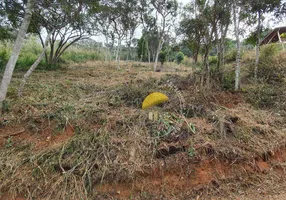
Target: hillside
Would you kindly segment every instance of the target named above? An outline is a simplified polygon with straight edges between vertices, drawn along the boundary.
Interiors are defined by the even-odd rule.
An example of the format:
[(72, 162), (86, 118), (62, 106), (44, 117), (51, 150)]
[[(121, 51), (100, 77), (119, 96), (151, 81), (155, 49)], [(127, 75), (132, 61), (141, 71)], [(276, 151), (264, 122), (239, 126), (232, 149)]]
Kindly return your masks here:
[[(152, 65), (126, 62), (117, 70), (113, 62), (92, 61), (87, 63), (68, 65), (55, 71), (36, 71), (28, 82), (21, 99), (17, 97), (17, 88), (23, 74), (19, 72), (15, 74), (9, 92), (1, 122), (0, 137), (0, 183), (1, 199), (155, 199), (258, 199), (274, 199), (274, 195), (281, 199), (278, 194), (285, 189), (286, 136), (285, 113), (285, 82), (272, 84), (254, 84), (245, 81), (241, 93), (223, 89), (213, 81), (210, 87), (201, 86), (196, 70), (175, 64), (167, 63), (162, 72), (152, 72)], [(148, 116), (149, 110), (141, 110), (141, 104), (146, 96), (155, 91), (162, 92), (170, 98), (168, 102), (154, 109), (160, 113), (160, 121), (149, 121)], [(262, 88), (267, 86), (268, 94), (264, 97)]]

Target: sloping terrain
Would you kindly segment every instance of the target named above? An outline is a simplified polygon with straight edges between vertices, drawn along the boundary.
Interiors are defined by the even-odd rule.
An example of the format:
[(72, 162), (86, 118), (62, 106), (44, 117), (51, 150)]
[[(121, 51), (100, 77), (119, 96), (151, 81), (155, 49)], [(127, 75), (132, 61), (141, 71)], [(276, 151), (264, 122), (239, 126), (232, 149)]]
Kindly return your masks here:
[[(233, 93), (220, 89), (214, 82), (210, 89), (201, 87), (195, 72), (182, 66), (166, 66), (162, 72), (154, 73), (151, 66), (134, 63), (125, 63), (121, 70), (116, 70), (113, 63), (90, 62), (85, 64), (66, 67), (60, 70), (48, 72), (36, 72), (27, 83), (22, 99), (16, 96), (22, 74), (16, 74), (9, 92), (4, 114), (1, 120), (0, 141), (0, 199), (139, 199), (258, 199), (274, 199), (274, 195), (281, 199), (277, 193), (285, 188), (286, 132), (286, 123), (283, 107), (259, 109), (250, 104), (248, 99), (254, 99), (248, 91)], [(156, 91), (165, 93), (170, 101), (152, 110), (160, 113), (160, 120), (151, 122), (148, 118), (150, 110), (141, 110), (141, 103), (148, 94)], [(282, 105), (283, 101), (282, 96), (277, 104)]]

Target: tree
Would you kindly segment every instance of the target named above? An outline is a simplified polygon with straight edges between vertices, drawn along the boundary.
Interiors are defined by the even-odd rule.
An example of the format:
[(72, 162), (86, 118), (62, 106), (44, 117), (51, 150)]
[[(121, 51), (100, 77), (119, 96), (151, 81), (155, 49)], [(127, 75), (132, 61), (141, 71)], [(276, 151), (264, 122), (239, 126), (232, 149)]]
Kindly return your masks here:
[(95, 33), (97, 30), (93, 23), (91, 23), (91, 17), (95, 15), (98, 11), (98, 0), (93, 1), (63, 0), (56, 0), (52, 1), (46, 0), (42, 0), (37, 3), (32, 20), (32, 27), (30, 27), (30, 30), (38, 34), (44, 49), (44, 42), (41, 34), (43, 29), (47, 30), (47, 32), (51, 32), (51, 37), (49, 41), (50, 48), (49, 55), (45, 55), (46, 63), (50, 64), (56, 64), (59, 60), (61, 56), (70, 46), (79, 41), (84, 39), (88, 39), (91, 35)]
[(166, 62), (167, 58), (166, 52), (162, 51), (159, 53), (158, 59), (161, 64), (162, 67), (165, 62)]
[(138, 40), (137, 51), (137, 53), (138, 57), (142, 63), (142, 61), (146, 61), (148, 59), (147, 55), (148, 57), (147, 53), (148, 55), (147, 51), (148, 53), (146, 42), (143, 36)]
[(237, 49), (236, 61), (235, 76), (235, 89), (236, 91), (239, 90), (240, 86), (240, 59), (241, 53), (240, 38), (239, 34), (240, 22), (240, 17), (237, 16), (240, 11), (236, 1), (234, 1), (233, 4), (233, 16), (234, 30), (236, 39)]
[(12, 76), (16, 63), (22, 47), (27, 30), (31, 20), (34, 3), (35, 3), (34, 0), (28, 0), (27, 5), (25, 11), (25, 15), (21, 25), (19, 29), (12, 53), (8, 62), (5, 68), (5, 69), (1, 83), (0, 90), (0, 113), (2, 110), (3, 102), (6, 98), (8, 87), (11, 81)]
[(23, 9), (24, 4), (23, 2), (13, 1), (4, 0), (0, 2), (0, 40), (13, 39), (11, 38), (15, 39), (14, 38), (13, 30), (18, 29), (20, 25), (20, 23), (23, 19), (24, 15), (24, 7)]
[(226, 38), (229, 28), (229, 26), (231, 22), (231, 1), (225, 0), (216, 0), (214, 6), (215, 11), (215, 15), (217, 15), (217, 21), (218, 19), (217, 25), (214, 29), (216, 43), (217, 57), (217, 70), (220, 71), (220, 68), (224, 66), (225, 43)]
[(179, 64), (181, 64), (184, 59), (184, 54), (182, 52), (178, 52), (176, 55), (176, 62)]
[(194, 64), (196, 64), (198, 60), (198, 58), (199, 52), (201, 48), (202, 37), (203, 37), (201, 29), (202, 25), (201, 22), (203, 22), (199, 19), (193, 19), (183, 18), (183, 19), (180, 23), (179, 33), (183, 35), (184, 37), (184, 43), (186, 44), (191, 48), (193, 56), (192, 55)]
[(177, 14), (178, 4), (176, 0), (151, 0), (152, 5), (155, 10), (156, 21), (158, 30), (158, 37), (159, 41), (158, 46), (156, 51), (154, 67), (154, 71), (156, 71), (157, 67), (158, 60), (159, 54), (161, 50), (165, 40), (166, 35), (170, 30), (173, 23), (174, 18)]
[(101, 16), (106, 15), (108, 16), (110, 23), (109, 35), (111, 36), (113, 41), (117, 38), (117, 46), (115, 54), (115, 59), (117, 63), (117, 68), (119, 68), (120, 61), (120, 57), (121, 45), (123, 39), (126, 38), (127, 40), (127, 44), (128, 50), (130, 53), (130, 49), (136, 28), (138, 27), (138, 23), (139, 19), (137, 9), (136, 11), (137, 5), (137, 1), (133, 0), (124, 0), (122, 1), (111, 0), (103, 2), (101, 6), (104, 8), (101, 13)]
[(254, 14), (257, 24), (256, 32), (257, 31), (256, 37), (257, 35), (256, 42), (256, 56), (255, 63), (254, 78), (256, 82), (257, 80), (258, 68), (260, 52), (260, 40), (262, 29), (262, 24), (263, 16), (267, 13), (269, 13), (275, 11), (275, 9), (279, 8), (283, 6), (281, 2), (281, 0), (244, 0), (243, 2), (247, 7), (250, 14), (252, 14), (253, 15), (249, 15), (251, 20), (252, 19)]

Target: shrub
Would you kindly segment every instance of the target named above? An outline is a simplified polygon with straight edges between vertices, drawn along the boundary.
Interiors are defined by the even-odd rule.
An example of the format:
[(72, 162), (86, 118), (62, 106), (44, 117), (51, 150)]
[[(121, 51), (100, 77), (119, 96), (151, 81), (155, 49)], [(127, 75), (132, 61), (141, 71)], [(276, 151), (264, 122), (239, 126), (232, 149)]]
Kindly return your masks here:
[(228, 71), (223, 73), (223, 81), (222, 85), (224, 89), (228, 90), (232, 90), (234, 88), (235, 80), (235, 72), (233, 69), (232, 71)]
[(7, 64), (10, 54), (9, 50), (5, 48), (1, 48), (0, 51), (0, 70), (3, 71), (6, 64)]
[(279, 36), (281, 36), (281, 38), (286, 38), (286, 33), (283, 33)]
[(179, 64), (181, 64), (184, 59), (184, 54), (182, 52), (178, 52), (176, 55), (176, 62)]
[(163, 63), (166, 62), (167, 57), (165, 52), (161, 51), (159, 54), (158, 60), (161, 62), (161, 65), (165, 64)]
[[(256, 107), (261, 108), (273, 108), (281, 105), (282, 102), (285, 102), (285, 99), (283, 93), (283, 89), (282, 89), (278, 87), (273, 87), (273, 85), (265, 84), (261, 84), (263, 85), (256, 85), (250, 88), (247, 88), (247, 99), (250, 103)], [(282, 97), (283, 99), (280, 98)]]
[(214, 65), (217, 64), (218, 60), (217, 61), (217, 56), (210, 56), (209, 59), (209, 63), (210, 65)]
[(237, 49), (231, 49), (230, 52), (229, 50), (225, 56), (225, 61), (228, 62), (232, 62), (236, 61), (237, 51)]
[(29, 52), (23, 51), (22, 51), (17, 61), (16, 65), (16, 69), (22, 71), (27, 71), (30, 67), (36, 60), (38, 57), (38, 55), (28, 51)]
[(261, 48), (260, 55), (260, 59), (263, 60), (267, 60), (273, 58), (279, 51), (279, 50), (276, 44), (270, 44), (268, 45), (263, 45)]

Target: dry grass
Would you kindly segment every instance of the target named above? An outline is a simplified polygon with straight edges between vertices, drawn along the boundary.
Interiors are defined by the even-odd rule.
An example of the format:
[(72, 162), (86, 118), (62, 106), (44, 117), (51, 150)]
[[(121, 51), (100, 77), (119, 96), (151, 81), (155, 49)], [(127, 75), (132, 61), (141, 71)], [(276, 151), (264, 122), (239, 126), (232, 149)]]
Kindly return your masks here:
[[(6, 111), (3, 117), (0, 136), (13, 126), (22, 127), (27, 131), (23, 135), (27, 138), (15, 143), (17, 137), (12, 137), (10, 146), (0, 148), (0, 191), (16, 195), (20, 194), (29, 199), (39, 198), (44, 199), (111, 199), (117, 197), (119, 192), (102, 194), (94, 188), (111, 183), (123, 184), (132, 192), (132, 183), (147, 190), (134, 189), (142, 200), (157, 194), (148, 194), (148, 188), (143, 183), (152, 185), (154, 180), (150, 171), (159, 168), (176, 174), (177, 168), (183, 174), (200, 168), (202, 172), (214, 172), (214, 169), (202, 168), (198, 165), (206, 160), (218, 160), (223, 170), (231, 172), (227, 169), (238, 165), (229, 175), (215, 177), (210, 175), (206, 180), (211, 184), (195, 184), (190, 187), (182, 186), (191, 191), (187, 196), (218, 194), (230, 195), (226, 192), (236, 192), (244, 187), (257, 184), (263, 174), (251, 175), (236, 169), (244, 165), (256, 168), (256, 158), (275, 163), (272, 153), (285, 146), (286, 141), (284, 117), (268, 110), (257, 110), (245, 102), (242, 94), (233, 94), (219, 90), (207, 90), (199, 86), (194, 77), (189, 75), (190, 69), (183, 66), (172, 66), (167, 62), (163, 72), (153, 73), (151, 65), (138, 63), (122, 63), (121, 70), (116, 70), (115, 63), (90, 62), (79, 65), (67, 66), (61, 70), (50, 72), (36, 72), (29, 81), (21, 99), (16, 98), (16, 91), (22, 74), (15, 74), (9, 93)], [(170, 98), (170, 102), (159, 109), (172, 114), (183, 121), (183, 127), (177, 132), (171, 132), (165, 136), (162, 132), (175, 125), (168, 118), (158, 123), (150, 123), (147, 112), (141, 110), (141, 102), (147, 94), (155, 91), (165, 92)], [(43, 141), (26, 139), (35, 137), (46, 141), (45, 130), (51, 130), (52, 136), (62, 135), (68, 126), (72, 127), (74, 136), (54, 144), (40, 147)], [(184, 116), (177, 115), (179, 104), (175, 93), (166, 86), (167, 79), (177, 86), (185, 100)], [(183, 192), (185, 188), (179, 188), (178, 183), (169, 191), (160, 191), (163, 196)], [(168, 168), (162, 169), (162, 162), (168, 163)], [(191, 124), (195, 126), (195, 131), (190, 128)], [(124, 197), (131, 195), (127, 191)], [(216, 187), (216, 181), (220, 187)]]

